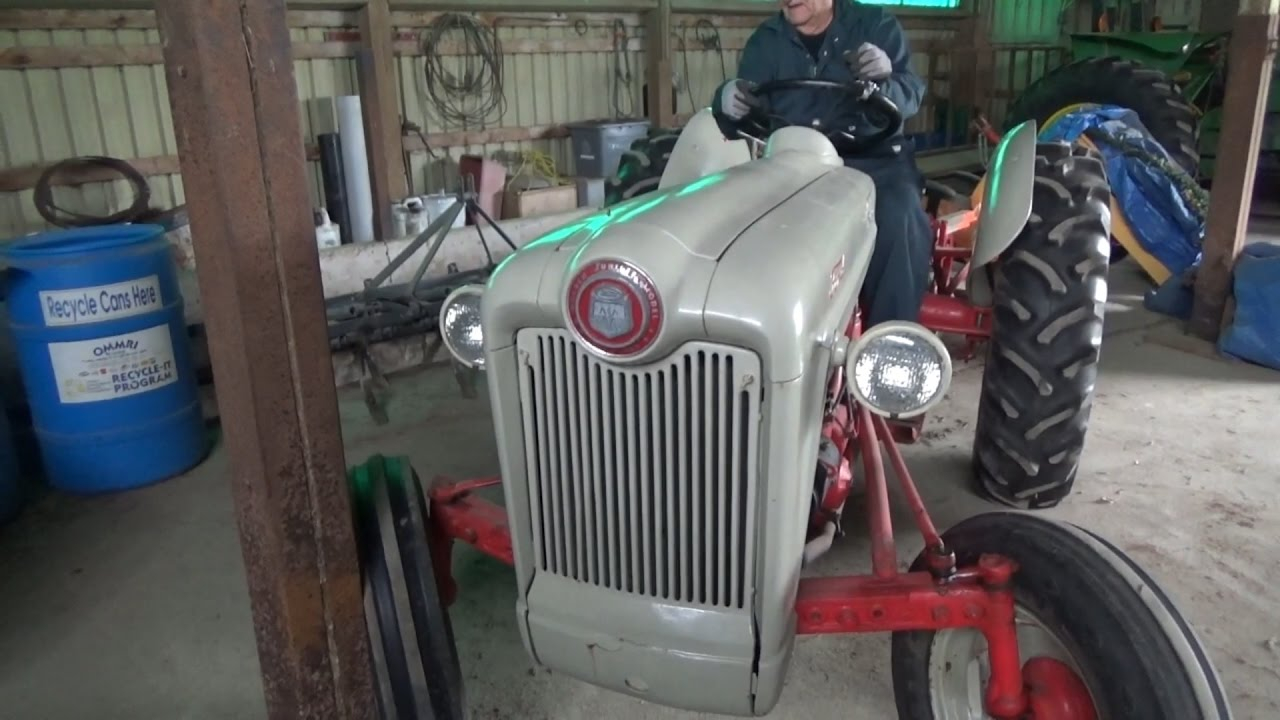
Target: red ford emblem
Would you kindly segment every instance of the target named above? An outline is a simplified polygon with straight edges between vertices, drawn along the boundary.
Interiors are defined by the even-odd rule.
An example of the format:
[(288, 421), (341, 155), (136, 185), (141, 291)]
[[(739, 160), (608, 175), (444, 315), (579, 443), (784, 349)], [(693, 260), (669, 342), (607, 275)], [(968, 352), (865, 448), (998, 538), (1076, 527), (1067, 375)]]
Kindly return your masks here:
[(636, 355), (651, 346), (661, 329), (663, 318), (662, 302), (654, 285), (648, 276), (630, 263), (614, 260), (599, 260), (586, 264), (571, 281), (566, 299), (572, 327), (582, 340), (604, 354), (619, 357)]

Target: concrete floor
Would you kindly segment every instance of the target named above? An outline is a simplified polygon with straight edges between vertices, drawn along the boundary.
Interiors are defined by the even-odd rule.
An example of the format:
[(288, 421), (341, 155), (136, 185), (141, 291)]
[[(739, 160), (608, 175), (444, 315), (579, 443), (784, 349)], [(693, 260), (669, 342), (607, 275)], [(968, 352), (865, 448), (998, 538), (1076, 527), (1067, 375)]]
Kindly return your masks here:
[[(264, 714), (249, 608), (228, 486), (226, 454), (220, 450), (195, 472), (157, 487), (93, 500), (48, 495), (0, 536), (0, 716), (25, 720), (182, 718), (251, 720)], [(1239, 718), (1280, 718), (1280, 535), (1280, 457), (1273, 420), (1280, 403), (1280, 374), (1219, 359), (1179, 335), (1176, 324), (1140, 310), (1141, 284), (1131, 263), (1115, 270), (1098, 400), (1077, 494), (1048, 515), (1077, 522), (1103, 533), (1147, 566), (1180, 602), (1217, 661)], [(507, 569), (464, 548), (457, 567), (464, 597), (453, 614), (474, 718), (676, 718), (685, 716), (534, 669), (520, 645), (514, 622), (512, 582)], [(368, 420), (357, 393), (342, 393), (342, 413), (349, 463), (378, 452), (409, 454), (422, 475), (487, 473), (496, 471), (486, 403), (459, 399), (448, 373), (433, 369), (397, 379), (391, 426), (378, 428)], [(894, 718), (886, 637), (826, 637), (800, 640), (784, 696), (773, 718)], [(925, 443), (907, 449), (908, 460), (942, 527), (989, 508), (965, 486), (981, 367), (973, 363), (959, 366), (951, 398), (928, 425)], [(868, 545), (856, 529), (815, 569), (822, 574), (864, 569)], [(905, 535), (900, 550), (904, 560), (919, 550), (919, 540)]]

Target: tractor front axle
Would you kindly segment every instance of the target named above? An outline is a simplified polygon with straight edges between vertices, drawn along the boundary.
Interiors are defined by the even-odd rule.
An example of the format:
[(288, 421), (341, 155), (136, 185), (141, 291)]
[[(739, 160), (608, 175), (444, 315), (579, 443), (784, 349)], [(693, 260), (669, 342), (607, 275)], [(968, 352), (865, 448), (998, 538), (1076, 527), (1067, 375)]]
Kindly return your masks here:
[(973, 628), (982, 632), (988, 643), (991, 671), (986, 694), (986, 708), (995, 718), (1020, 718), (1027, 709), (1017, 638), (1011, 580), (1017, 566), (1010, 560), (999, 555), (984, 555), (975, 568), (962, 569), (948, 581), (942, 583), (929, 572), (904, 573), (888, 578), (861, 576), (801, 579), (796, 600), (797, 633), (804, 635), (889, 632)]
[[(873, 573), (868, 575), (800, 579), (796, 600), (797, 632), (804, 635), (944, 630), (970, 627), (981, 632), (988, 643), (991, 671), (986, 694), (986, 711), (995, 718), (1012, 720), (1025, 714), (1030, 702), (1024, 684), (1016, 630), (1012, 578), (1017, 569), (1014, 561), (999, 555), (983, 555), (975, 566), (956, 567), (954, 557), (945, 547), (903, 462), (889, 424), (860, 408), (855, 411), (849, 439), (842, 443), (848, 462), (861, 453), (866, 476), (867, 522), (872, 538)], [(436, 480), (428, 492), (432, 557), (443, 602), (451, 605), (457, 595), (452, 573), (452, 543), (457, 539), (506, 564), (515, 564), (506, 509), (475, 494), (477, 490), (501, 484), (501, 478), (490, 477), (462, 481)], [(926, 546), (927, 570), (905, 573), (898, 572), (886, 477), (880, 446), (884, 447)]]

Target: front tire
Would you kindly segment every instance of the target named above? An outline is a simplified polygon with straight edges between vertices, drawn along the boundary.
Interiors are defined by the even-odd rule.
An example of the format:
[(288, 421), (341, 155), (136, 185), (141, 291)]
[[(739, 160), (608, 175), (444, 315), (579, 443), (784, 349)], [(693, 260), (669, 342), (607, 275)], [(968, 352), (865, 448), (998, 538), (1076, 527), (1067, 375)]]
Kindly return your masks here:
[[(944, 533), (944, 542), (955, 551), (960, 565), (972, 565), (986, 552), (1005, 556), (1020, 566), (1013, 579), (1024, 675), (1033, 673), (1026, 664), (1038, 657), (1057, 660), (1072, 668), (1083, 682), (1098, 718), (1133, 720), (1228, 720), (1231, 714), (1221, 682), (1203, 646), (1167, 594), (1127, 556), (1096, 536), (1080, 528), (1025, 514), (995, 513), (974, 517)], [(892, 669), (897, 707), (902, 720), (949, 720), (981, 718), (986, 643), (978, 630), (895, 632), (892, 642)], [(914, 570), (926, 569), (923, 555), (916, 561)]]
[(379, 716), (388, 720), (452, 720), (465, 717), (466, 706), (460, 661), (450, 619), (437, 584), (430, 548), (427, 543), (429, 509), (418, 478), (406, 459), (376, 456), (349, 472), (356, 536), (365, 590), (365, 613), (378, 689)]
[(990, 274), (994, 300), (993, 321), (975, 434), (973, 461), (978, 492), (1002, 504), (1028, 509), (1052, 508), (1070, 493), (1076, 478), (1091, 411), (1103, 330), (1110, 245), (1110, 192), (1101, 158), (1094, 151), (1061, 143), (1043, 143), (1038, 146), (1032, 215), (1022, 232), (996, 264), (979, 269)]

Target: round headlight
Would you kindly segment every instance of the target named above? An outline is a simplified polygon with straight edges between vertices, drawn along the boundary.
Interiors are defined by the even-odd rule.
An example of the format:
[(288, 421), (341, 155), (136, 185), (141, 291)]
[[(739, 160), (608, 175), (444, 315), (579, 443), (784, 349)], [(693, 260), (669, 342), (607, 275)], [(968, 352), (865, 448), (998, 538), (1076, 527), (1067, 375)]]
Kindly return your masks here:
[(478, 285), (468, 285), (455, 290), (445, 299), (440, 312), (439, 331), (445, 347), (456, 360), (469, 367), (483, 369), (485, 359), (481, 317), (481, 302), (483, 287)]
[(949, 351), (937, 336), (922, 326), (907, 322), (892, 322), (876, 326), (861, 337), (849, 354), (846, 363), (847, 381), (857, 400), (871, 412), (894, 419), (915, 417), (926, 412), (940, 402), (948, 390), (953, 370)]

